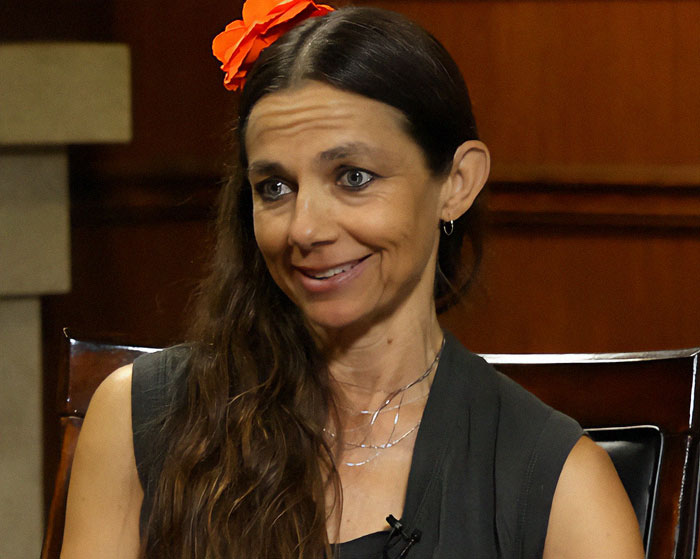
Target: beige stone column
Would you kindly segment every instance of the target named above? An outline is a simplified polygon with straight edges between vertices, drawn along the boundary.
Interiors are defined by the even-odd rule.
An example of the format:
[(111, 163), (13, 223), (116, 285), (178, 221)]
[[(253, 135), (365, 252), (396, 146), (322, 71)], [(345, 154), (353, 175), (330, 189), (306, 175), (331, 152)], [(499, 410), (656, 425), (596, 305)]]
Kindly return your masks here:
[(46, 294), (70, 291), (70, 236), (67, 144), (125, 142), (131, 138), (130, 76), (128, 50), (126, 46), (83, 43), (0, 44), (0, 559), (38, 558), (43, 535), (42, 470), (42, 396), (40, 296)]

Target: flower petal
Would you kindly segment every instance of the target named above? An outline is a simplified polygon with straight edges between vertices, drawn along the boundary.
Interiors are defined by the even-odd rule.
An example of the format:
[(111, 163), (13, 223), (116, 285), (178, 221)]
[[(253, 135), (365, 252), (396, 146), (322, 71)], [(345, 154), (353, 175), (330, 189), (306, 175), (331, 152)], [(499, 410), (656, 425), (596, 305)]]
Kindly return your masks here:
[(247, 23), (253, 23), (259, 21), (264, 21), (268, 15), (278, 6), (284, 6), (299, 0), (284, 0), (281, 2), (278, 0), (253, 0), (244, 3), (242, 12), (243, 20)]
[(243, 20), (236, 20), (227, 25), (225, 29), (214, 38), (212, 45), (213, 55), (222, 62), (221, 68), (225, 73), (224, 84), (227, 89), (235, 90), (243, 86), (248, 70), (257, 59), (261, 51), (298, 23), (308, 18), (324, 15), (334, 9), (328, 5), (316, 5), (312, 0), (248, 0), (243, 6)]
[(212, 51), (215, 57), (223, 62), (231, 55), (226, 55), (226, 52), (233, 48), (237, 47), (245, 37), (245, 29), (241, 28), (237, 29), (234, 28), (220, 33), (215, 37), (212, 43)]

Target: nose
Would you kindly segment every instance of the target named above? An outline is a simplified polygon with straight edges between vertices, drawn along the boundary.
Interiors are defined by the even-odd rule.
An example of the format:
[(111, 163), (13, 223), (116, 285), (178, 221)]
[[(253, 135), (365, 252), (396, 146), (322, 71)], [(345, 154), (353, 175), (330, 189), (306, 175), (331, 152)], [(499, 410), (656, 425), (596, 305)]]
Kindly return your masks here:
[(308, 190), (300, 187), (297, 192), (289, 230), (288, 241), (291, 246), (297, 246), (305, 250), (310, 250), (314, 247), (334, 242), (337, 237), (337, 226), (333, 217), (332, 202), (318, 189)]

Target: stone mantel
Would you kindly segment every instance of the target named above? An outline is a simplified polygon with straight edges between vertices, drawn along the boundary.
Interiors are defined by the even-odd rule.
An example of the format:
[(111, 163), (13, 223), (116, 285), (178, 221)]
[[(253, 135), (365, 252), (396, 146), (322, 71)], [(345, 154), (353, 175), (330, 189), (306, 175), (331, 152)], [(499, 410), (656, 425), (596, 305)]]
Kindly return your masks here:
[(40, 296), (70, 291), (70, 235), (67, 145), (72, 144), (128, 142), (132, 135), (129, 49), (125, 45), (82, 43), (18, 43), (0, 45), (0, 380), (4, 388), (0, 393), (0, 502), (0, 557), (10, 559), (38, 557), (43, 534), (42, 424)]
[(0, 145), (11, 146), (128, 142), (131, 137), (131, 96), (129, 51), (127, 45), (87, 43), (15, 43), (0, 45)]

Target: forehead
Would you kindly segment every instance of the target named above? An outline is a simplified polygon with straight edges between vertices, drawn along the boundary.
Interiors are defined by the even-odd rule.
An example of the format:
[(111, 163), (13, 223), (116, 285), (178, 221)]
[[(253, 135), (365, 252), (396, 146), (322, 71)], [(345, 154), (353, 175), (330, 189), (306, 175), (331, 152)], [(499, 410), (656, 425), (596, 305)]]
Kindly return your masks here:
[(249, 158), (253, 158), (256, 152), (273, 144), (315, 139), (321, 142), (331, 141), (345, 143), (359, 140), (385, 145), (408, 142), (415, 144), (406, 131), (408, 122), (400, 111), (384, 103), (353, 93), (347, 92), (319, 82), (307, 82), (300, 87), (266, 95), (254, 106), (248, 119), (244, 136)]

